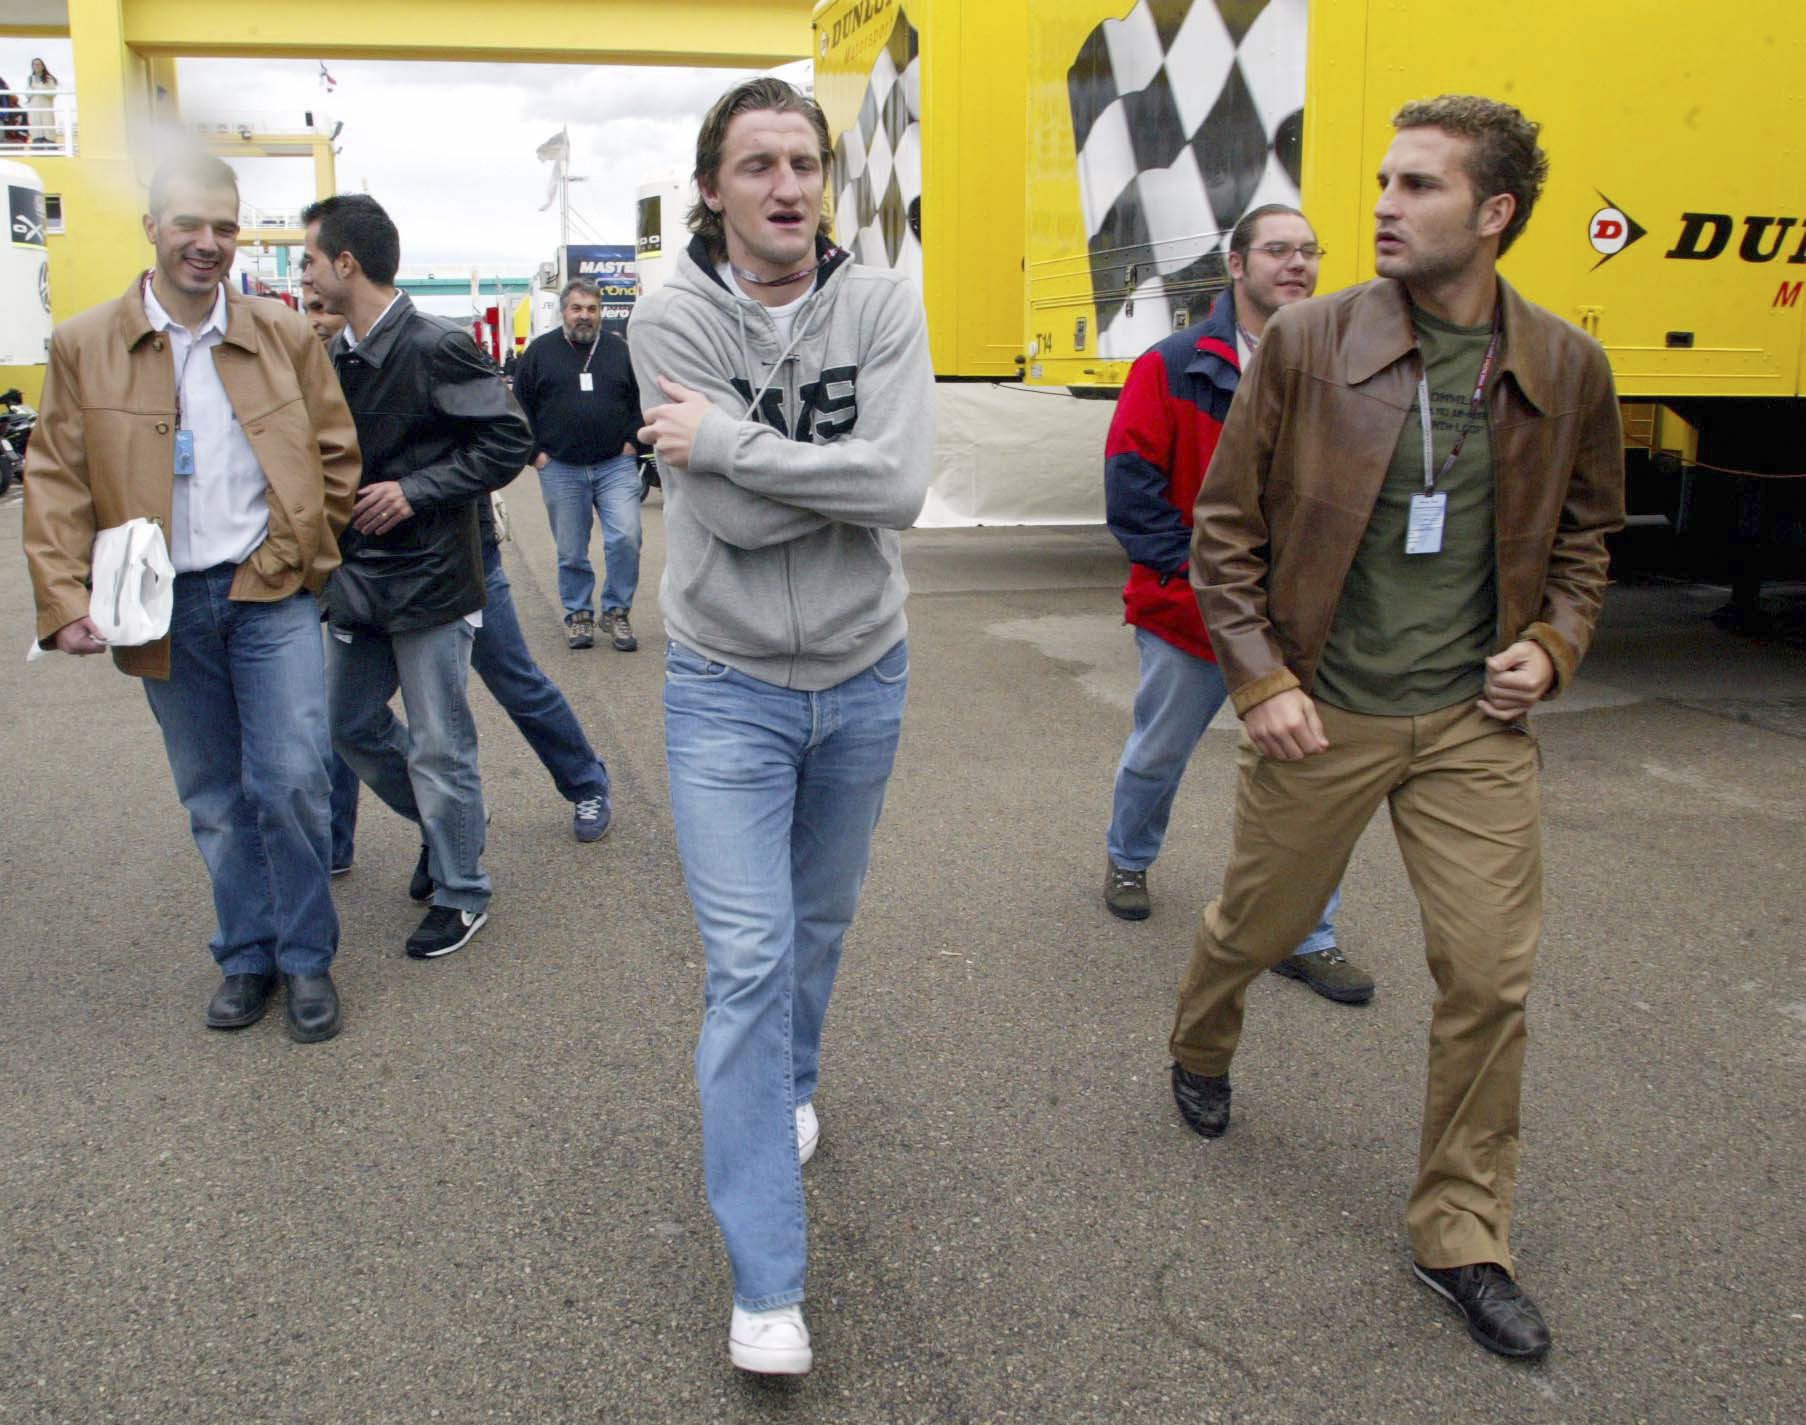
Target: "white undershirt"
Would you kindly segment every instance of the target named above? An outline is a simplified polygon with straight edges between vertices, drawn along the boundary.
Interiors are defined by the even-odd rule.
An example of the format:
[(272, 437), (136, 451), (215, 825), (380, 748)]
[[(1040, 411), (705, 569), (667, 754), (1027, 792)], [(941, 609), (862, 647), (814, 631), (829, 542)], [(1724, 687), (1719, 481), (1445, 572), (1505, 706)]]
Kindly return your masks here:
[(167, 334), (177, 381), (178, 429), (193, 432), (194, 474), (173, 476), (170, 557), (176, 572), (190, 572), (244, 561), (262, 544), (268, 529), (267, 480), (217, 372), (213, 352), (224, 340), (229, 322), (224, 284), (218, 288), (212, 312), (196, 333), (181, 325), (159, 303), (148, 280), (143, 283), (144, 308), (151, 327)]

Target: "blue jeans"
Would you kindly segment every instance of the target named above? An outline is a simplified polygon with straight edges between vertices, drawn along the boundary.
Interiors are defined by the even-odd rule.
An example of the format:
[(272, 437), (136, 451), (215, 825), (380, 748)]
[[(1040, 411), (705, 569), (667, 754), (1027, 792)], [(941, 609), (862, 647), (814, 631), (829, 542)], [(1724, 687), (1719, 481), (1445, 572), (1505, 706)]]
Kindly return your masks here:
[[(550, 774), (560, 795), (572, 803), (599, 796), (608, 807), (611, 784), (605, 764), (592, 748), (569, 702), (533, 659), (520, 626), (498, 544), (485, 541), (483, 553), (487, 602), (482, 626), (476, 631), (470, 665), (514, 722)], [(355, 774), (335, 754), (332, 790), (332, 865), (345, 867), (352, 863), (359, 782)]]
[(331, 867), (351, 867), (355, 858), (355, 838), (360, 782), (356, 774), (334, 750), (329, 761), (330, 799)]
[[(1228, 695), (1218, 664), (1180, 649), (1139, 626), (1135, 629), (1141, 672), (1131, 733), (1125, 745), (1114, 786), (1112, 818), (1107, 836), (1107, 851), (1113, 864), (1131, 870), (1145, 870), (1155, 862), (1164, 840), (1173, 803), (1192, 753)], [(1312, 954), (1335, 945), (1333, 919), (1340, 902), (1339, 886), (1332, 894), (1316, 929), (1299, 945), (1296, 954)]]
[[(475, 726), (466, 701), (466, 685), (475, 630), (461, 618), (431, 628), (389, 635), (332, 630), (325, 664), (334, 748), (361, 780), (398, 814), (420, 825), (435, 886), (433, 903), (473, 912), (485, 909), (492, 893), (489, 878), (481, 866), (485, 828)], [(399, 687), (408, 721), (397, 721), (388, 703)]]
[(591, 466), (570, 465), (552, 458), (538, 473), (557, 552), (559, 597), (568, 621), (571, 615), (584, 611), (594, 612), (595, 576), (588, 554), (592, 510), (602, 524), (605, 565), (601, 602), (602, 610), (631, 610), (638, 585), (641, 543), (640, 488), (637, 458), (620, 454)]
[(534, 661), (522, 631), (497, 543), (484, 542), (483, 555), (487, 599), (483, 624), (477, 631), (470, 665), (512, 720), (550, 774), (560, 795), (570, 803), (598, 796), (608, 801), (610, 782), (605, 764), (592, 748), (567, 698)]
[[(355, 856), (355, 840), (360, 782), (357, 775), (334, 749), (329, 753), (328, 764), (330, 787), (329, 799), (331, 850), (330, 865), (335, 868), (352, 866)], [(330, 631), (323, 623), (321, 636), (330, 642)]]
[(328, 882), (328, 735), (318, 604), (306, 591), (274, 604), (231, 601), (232, 565), (177, 575), (171, 623), (171, 673), (168, 680), (144, 679), (147, 699), (162, 733), (177, 792), (189, 815), (194, 838), (210, 876), (218, 925), (209, 947), (223, 974), (322, 974), (332, 965), (340, 929)]
[(806, 1255), (804, 1203), (793, 1111), (816, 1092), (822, 1028), (846, 930), (854, 916), (899, 737), (907, 686), (908, 646), (900, 641), (871, 668), (824, 692), (800, 692), (759, 681), (669, 643), (664, 705), (671, 805), (685, 880), (707, 955), (705, 1013), (696, 1056), (707, 1192), (733, 1266), (736, 1304), (753, 1311), (802, 1300)]

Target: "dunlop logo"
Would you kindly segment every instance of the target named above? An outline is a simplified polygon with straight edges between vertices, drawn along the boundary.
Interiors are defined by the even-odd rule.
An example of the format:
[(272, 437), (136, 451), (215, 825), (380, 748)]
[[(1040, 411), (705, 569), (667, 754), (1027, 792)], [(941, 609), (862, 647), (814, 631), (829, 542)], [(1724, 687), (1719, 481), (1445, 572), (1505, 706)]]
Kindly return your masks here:
[(858, 0), (835, 20), (822, 37), (824, 55), (829, 48), (838, 47), (855, 33), (894, 5), (895, 0)]

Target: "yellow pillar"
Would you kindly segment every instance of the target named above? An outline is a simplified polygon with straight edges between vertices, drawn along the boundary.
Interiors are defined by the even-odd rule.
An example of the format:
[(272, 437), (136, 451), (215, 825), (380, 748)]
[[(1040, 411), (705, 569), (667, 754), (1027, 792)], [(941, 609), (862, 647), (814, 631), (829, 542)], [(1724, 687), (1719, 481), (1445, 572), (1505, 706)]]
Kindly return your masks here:
[(330, 197), (337, 192), (335, 155), (332, 141), (328, 138), (315, 146), (313, 156), (316, 198)]
[(148, 81), (153, 116), (160, 121), (170, 122), (178, 119), (180, 107), (177, 57), (169, 54), (157, 54), (148, 58)]
[(125, 44), (122, 0), (68, 0), (79, 123), (78, 156), (64, 163), (65, 261), (52, 267), (53, 307), (60, 318), (117, 294), (146, 262), (138, 221), (143, 211), (151, 155), (132, 140), (148, 133), (149, 69)]
[(119, 0), (68, 0), (76, 95), (80, 118), (81, 155), (89, 161), (122, 161), (129, 158), (128, 133), (146, 117), (142, 101), (146, 90), (147, 66), (127, 48), (124, 38), (123, 7)]
[[(73, 78), (78, 128), (75, 158), (23, 155), (44, 181), (46, 193), (60, 196), (64, 231), (47, 239), (53, 317), (59, 322), (120, 293), (149, 260), (139, 221), (145, 205), (149, 154), (134, 152), (133, 136), (146, 134), (148, 67), (125, 43), (121, 0), (68, 0), (69, 31), (74, 57)], [(43, 367), (0, 368), (0, 387), (17, 386), (34, 403), (42, 389)]]

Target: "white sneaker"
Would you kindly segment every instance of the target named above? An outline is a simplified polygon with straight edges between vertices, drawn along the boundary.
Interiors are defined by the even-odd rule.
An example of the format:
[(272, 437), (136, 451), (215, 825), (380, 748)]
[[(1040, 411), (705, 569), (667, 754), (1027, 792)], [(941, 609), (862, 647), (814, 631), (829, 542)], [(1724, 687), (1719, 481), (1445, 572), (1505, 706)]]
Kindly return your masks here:
[(754, 1313), (735, 1306), (732, 1312), (729, 1337), (729, 1351), (732, 1364), (742, 1370), (761, 1374), (799, 1375), (808, 1373), (812, 1365), (812, 1348), (800, 1305), (794, 1304)]
[(813, 1155), (819, 1142), (820, 1134), (819, 1120), (811, 1101), (796, 1106), (795, 1116), (799, 1158), (799, 1164), (807, 1164)]

